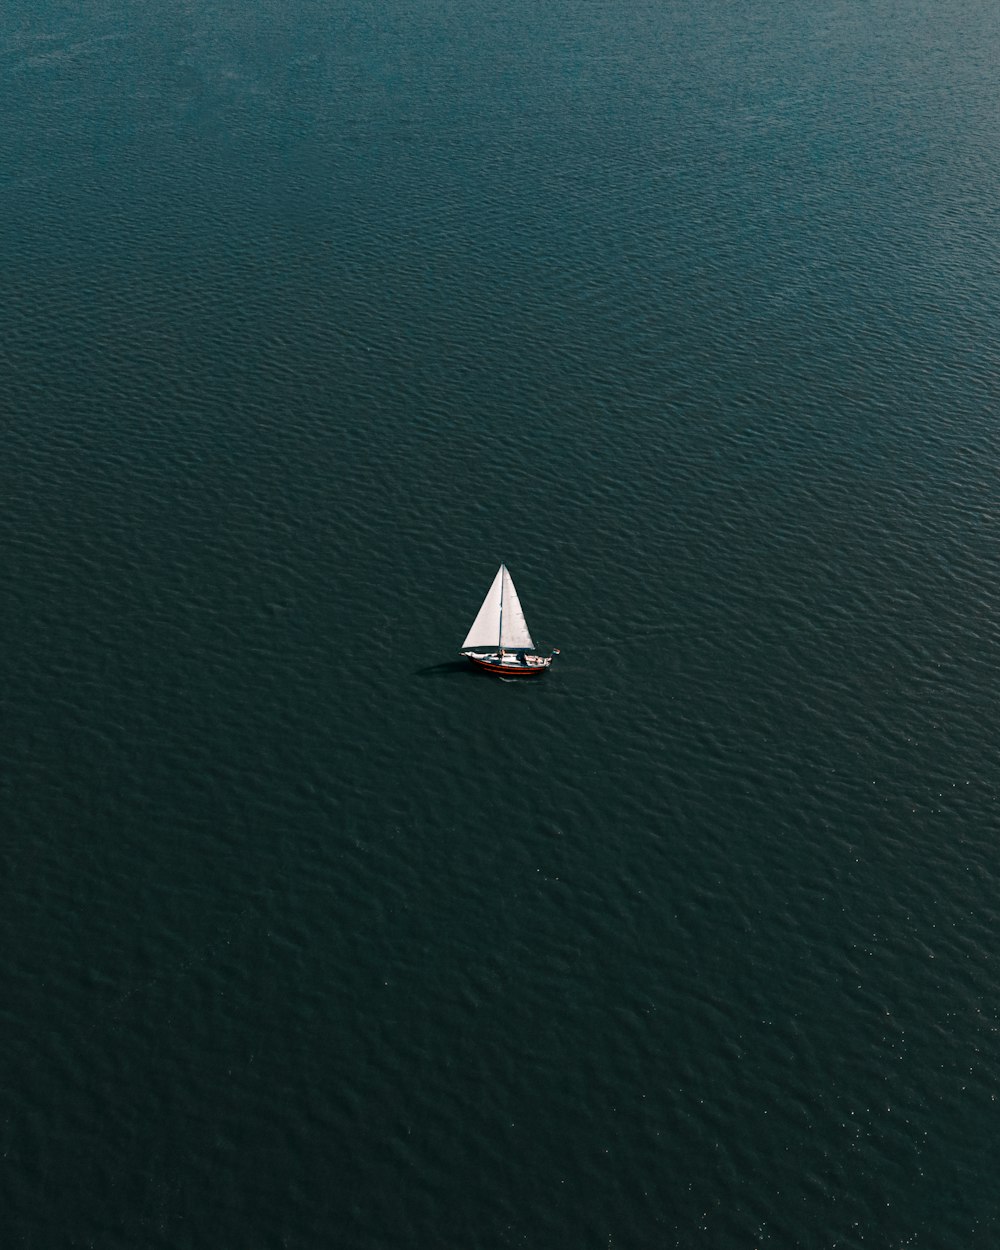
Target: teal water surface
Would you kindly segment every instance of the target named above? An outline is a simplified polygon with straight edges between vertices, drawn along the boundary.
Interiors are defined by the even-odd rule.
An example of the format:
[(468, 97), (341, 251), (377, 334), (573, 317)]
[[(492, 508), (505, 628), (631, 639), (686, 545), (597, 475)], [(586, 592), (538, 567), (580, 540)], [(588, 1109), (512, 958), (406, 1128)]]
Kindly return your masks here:
[[(2, 1245), (26, 1248), (417, 1247), (994, 1247), (999, 1239), (997, 756), (999, 582), (1000, 12), (985, 0), (755, 3), (326, 4), (297, 0), (131, 7), (15, 1), (0, 27), (2, 547), (3, 1100), (0, 1133)], [(466, 671), (456, 651), (501, 560), (509, 564), (536, 640), (563, 650), (551, 674), (521, 686)]]

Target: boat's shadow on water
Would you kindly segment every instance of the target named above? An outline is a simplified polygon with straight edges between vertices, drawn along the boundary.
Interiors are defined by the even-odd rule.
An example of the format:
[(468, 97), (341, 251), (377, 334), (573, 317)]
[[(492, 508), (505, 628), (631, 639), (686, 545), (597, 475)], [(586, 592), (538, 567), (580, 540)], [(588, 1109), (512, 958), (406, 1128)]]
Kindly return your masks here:
[(415, 675), (424, 678), (435, 677), (466, 676), (478, 679), (489, 675), (463, 660), (445, 662), (415, 670)]

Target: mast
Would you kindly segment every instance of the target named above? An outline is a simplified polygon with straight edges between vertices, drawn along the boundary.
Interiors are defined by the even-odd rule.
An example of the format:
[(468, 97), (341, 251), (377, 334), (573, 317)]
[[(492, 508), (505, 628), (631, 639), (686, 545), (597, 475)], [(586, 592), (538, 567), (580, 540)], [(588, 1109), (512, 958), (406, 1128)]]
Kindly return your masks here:
[(501, 578), (500, 601), (500, 605), (498, 625), (498, 655), (502, 648), (502, 629), (503, 607), (503, 597), (505, 565), (501, 564)]

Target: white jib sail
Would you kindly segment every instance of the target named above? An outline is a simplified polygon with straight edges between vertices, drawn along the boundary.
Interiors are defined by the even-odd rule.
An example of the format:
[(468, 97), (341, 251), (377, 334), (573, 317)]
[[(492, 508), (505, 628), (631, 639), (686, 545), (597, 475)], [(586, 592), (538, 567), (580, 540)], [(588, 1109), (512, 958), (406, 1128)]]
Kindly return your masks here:
[(463, 649), (485, 649), (495, 648), (499, 645), (501, 600), (504, 568), (500, 567), (463, 644)]
[(474, 649), (521, 648), (533, 649), (533, 643), (524, 618), (517, 593), (506, 567), (501, 565), (463, 644), (462, 650)]

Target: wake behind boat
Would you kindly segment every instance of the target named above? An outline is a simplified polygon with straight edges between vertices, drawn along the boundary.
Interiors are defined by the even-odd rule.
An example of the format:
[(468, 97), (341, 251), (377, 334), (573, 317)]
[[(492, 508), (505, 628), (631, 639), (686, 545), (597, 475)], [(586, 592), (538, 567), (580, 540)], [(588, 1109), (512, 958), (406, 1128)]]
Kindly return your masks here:
[(486, 596), (461, 649), (461, 653), (479, 668), (498, 675), (514, 677), (538, 675), (546, 671), (559, 651), (555, 649), (546, 655), (537, 651), (530, 635), (515, 587), (506, 566), (502, 564)]

